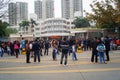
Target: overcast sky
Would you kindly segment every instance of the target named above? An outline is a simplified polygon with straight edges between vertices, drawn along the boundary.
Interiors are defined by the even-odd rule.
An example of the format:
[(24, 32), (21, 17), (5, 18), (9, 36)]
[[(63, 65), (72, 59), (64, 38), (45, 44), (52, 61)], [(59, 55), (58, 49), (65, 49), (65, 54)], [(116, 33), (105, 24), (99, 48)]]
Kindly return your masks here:
[[(54, 0), (55, 2), (55, 17), (61, 17), (61, 2), (60, 4), (61, 0)], [(34, 0), (14, 0), (17, 1), (28, 2), (29, 13), (34, 13)], [(92, 2), (94, 0), (83, 0), (83, 10), (86, 10), (87, 12), (91, 12), (91, 7), (89, 6)]]

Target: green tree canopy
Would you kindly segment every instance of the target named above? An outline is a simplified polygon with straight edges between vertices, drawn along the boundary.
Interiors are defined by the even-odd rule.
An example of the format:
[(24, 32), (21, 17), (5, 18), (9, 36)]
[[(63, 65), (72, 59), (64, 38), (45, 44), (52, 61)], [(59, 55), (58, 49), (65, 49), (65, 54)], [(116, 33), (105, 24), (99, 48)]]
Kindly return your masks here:
[(26, 20), (24, 20), (20, 23), (19, 24), (20, 29), (23, 28), (24, 32), (27, 31), (28, 31), (29, 24), (30, 22)]
[(89, 21), (85, 18), (81, 18), (77, 17), (73, 22), (74, 23), (76, 28), (80, 28), (89, 27), (90, 26)]
[(8, 37), (9, 35), (9, 34), (13, 33), (17, 33), (17, 30), (13, 29), (9, 29), (8, 26), (10, 25), (6, 22), (2, 22), (0, 19), (0, 37)]
[(34, 25), (37, 25), (36, 21), (32, 19), (30, 19), (31, 27), (34, 27)]
[[(34, 28), (35, 25), (38, 25), (35, 20), (31, 19), (30, 20), (31, 28)], [(34, 32), (34, 29), (31, 29), (32, 32)]]
[(87, 13), (86, 11), (87, 19), (88, 19), (95, 22), (97, 27), (100, 28), (115, 28), (119, 26), (120, 26), (120, 0), (106, 0), (99, 2), (99, 0), (97, 0), (93, 1), (94, 2), (90, 5), (92, 9), (92, 11), (94, 13)]
[(0, 37), (3, 37), (9, 35), (6, 33), (8, 24), (6, 22), (2, 22), (0, 19)]

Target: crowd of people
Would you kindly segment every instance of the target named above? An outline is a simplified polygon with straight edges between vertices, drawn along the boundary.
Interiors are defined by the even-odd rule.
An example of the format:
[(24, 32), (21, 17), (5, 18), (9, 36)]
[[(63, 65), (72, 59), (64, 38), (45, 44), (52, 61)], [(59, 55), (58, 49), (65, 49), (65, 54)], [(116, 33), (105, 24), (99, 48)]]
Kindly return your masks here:
[[(120, 40), (118, 39), (113, 39), (106, 36), (107, 37), (103, 37), (99, 38), (95, 37), (94, 39), (73, 39), (75, 38), (68, 39), (65, 37), (61, 40), (54, 40), (56, 39), (50, 40), (52, 39), (48, 40), (39, 40), (38, 38), (33, 41), (24, 40), (24, 38), (23, 37), (21, 41), (17, 41), (17, 40), (13, 42), (0, 42), (0, 57), (3, 57), (6, 52), (7, 54), (12, 56), (16, 56), (16, 58), (19, 58), (19, 55), (23, 53), (23, 50), (26, 50), (24, 51), (26, 55), (26, 63), (31, 63), (30, 60), (31, 56), (32, 57), (34, 58), (34, 62), (40, 62), (40, 57), (42, 56), (49, 55), (50, 52), (49, 49), (52, 48), (52, 57), (55, 62), (57, 59), (57, 55), (61, 53), (60, 65), (61, 64), (67, 65), (67, 61), (68, 55), (72, 54), (72, 59), (73, 61), (77, 61), (78, 60), (77, 55), (76, 56), (78, 46), (81, 46), (83, 51), (90, 50), (92, 51), (91, 60), (91, 62), (93, 62), (97, 63), (98, 61), (98, 56), (100, 61), (100, 63), (104, 63), (107, 64), (106, 60), (107, 61), (110, 61), (109, 52), (110, 50), (115, 49), (117, 49), (114, 47), (118, 46), (116, 47), (120, 46)], [(114, 46), (115, 45), (117, 46)]]

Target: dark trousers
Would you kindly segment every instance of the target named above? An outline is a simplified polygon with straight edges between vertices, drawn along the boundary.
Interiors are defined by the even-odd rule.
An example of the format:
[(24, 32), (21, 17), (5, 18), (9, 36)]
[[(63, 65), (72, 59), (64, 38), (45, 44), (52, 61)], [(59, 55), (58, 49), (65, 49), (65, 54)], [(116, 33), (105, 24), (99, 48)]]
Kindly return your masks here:
[(26, 63), (29, 63), (30, 61), (30, 51), (26, 51)]
[(44, 55), (48, 55), (49, 48), (48, 50), (48, 48), (45, 48)]
[(17, 58), (18, 58), (19, 50), (20, 49), (15, 49), (16, 57)]
[(63, 62), (63, 58), (65, 57), (64, 65), (68, 64), (67, 63), (67, 61), (68, 53), (64, 52), (66, 53), (62, 52), (61, 57), (60, 64), (64, 63)]
[(11, 49), (11, 56), (15, 56), (14, 51), (15, 50)]
[(109, 50), (106, 50), (106, 60), (109, 61), (110, 60), (109, 55)]
[(98, 52), (96, 51), (92, 51), (91, 62), (94, 62), (94, 58), (96, 63), (98, 62)]
[(56, 61), (56, 57), (57, 53), (56, 49), (53, 49), (52, 56), (54, 61), (55, 59)]
[(0, 57), (3, 57), (3, 53), (4, 52), (0, 51)]
[(34, 53), (34, 62), (36, 62), (36, 58), (38, 57), (38, 62), (40, 62), (40, 51), (39, 50), (35, 50)]

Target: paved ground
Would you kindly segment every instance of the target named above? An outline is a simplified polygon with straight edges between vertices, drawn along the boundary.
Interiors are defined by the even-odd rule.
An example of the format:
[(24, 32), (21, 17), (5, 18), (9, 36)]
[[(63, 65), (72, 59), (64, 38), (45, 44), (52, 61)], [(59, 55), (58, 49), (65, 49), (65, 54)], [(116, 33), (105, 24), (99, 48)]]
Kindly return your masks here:
[(69, 56), (68, 60), (68, 64), (67, 66), (61, 65), (59, 64), (60, 60), (60, 55), (57, 56), (57, 61), (53, 61), (52, 58), (51, 53), (50, 51), (49, 56), (43, 56), (41, 57), (41, 61), (40, 63), (36, 62), (36, 63), (33, 62), (33, 58), (31, 58), (31, 63), (29, 64), (25, 63), (25, 55), (20, 55), (18, 59), (15, 58), (15, 56), (8, 56), (6, 55), (2, 58), (0, 58), (0, 80), (50, 80), (48, 79), (53, 80), (120, 80), (120, 50), (116, 51), (112, 51), (110, 52), (110, 56), (111, 60), (106, 64), (92, 63), (90, 62), (91, 52), (92, 51), (86, 51), (80, 54), (77, 54), (78, 58), (78, 61), (73, 61), (71, 60), (71, 56)]

